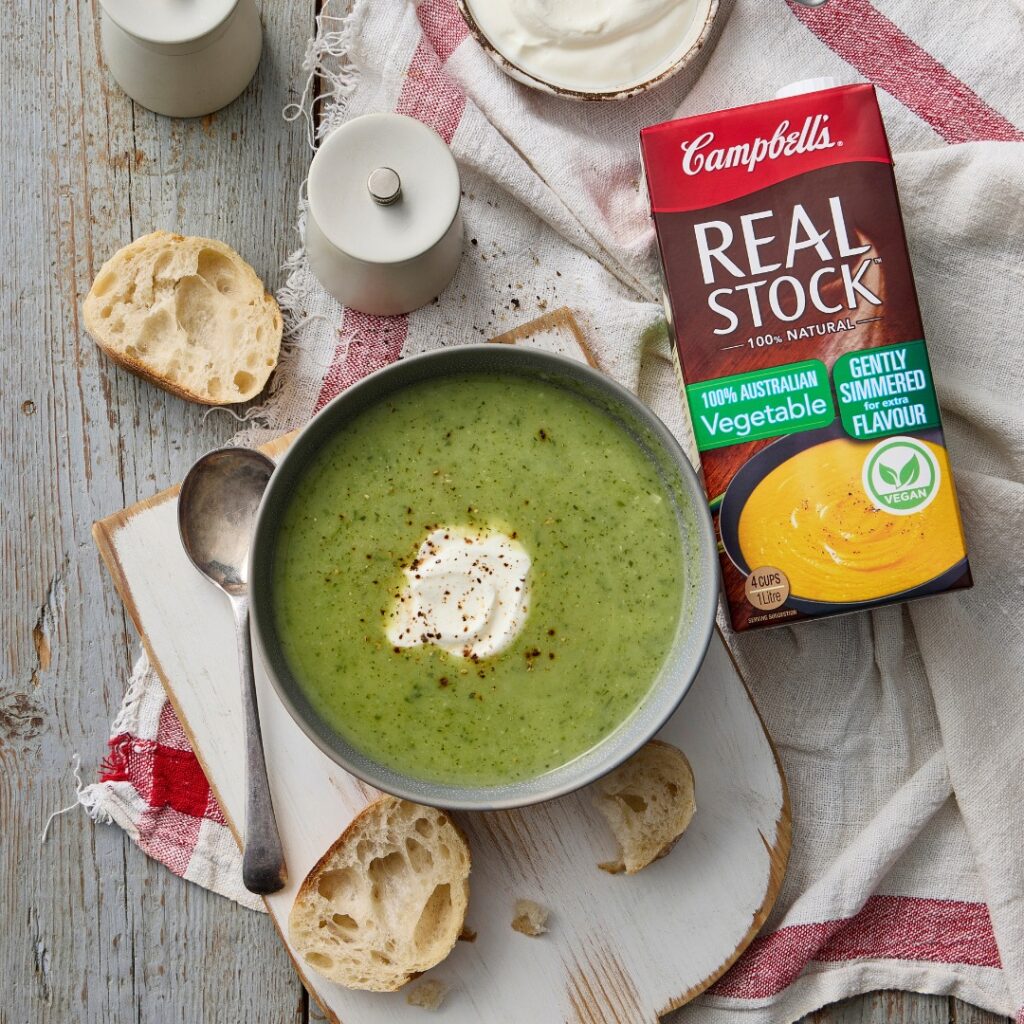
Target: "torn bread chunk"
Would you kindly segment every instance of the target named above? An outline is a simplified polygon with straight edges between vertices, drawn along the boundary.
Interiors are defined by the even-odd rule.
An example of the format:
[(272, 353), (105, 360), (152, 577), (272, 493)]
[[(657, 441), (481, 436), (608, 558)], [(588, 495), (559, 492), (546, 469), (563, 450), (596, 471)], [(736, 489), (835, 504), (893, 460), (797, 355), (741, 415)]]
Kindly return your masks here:
[(654, 861), (667, 855), (688, 826), (695, 812), (694, 780), (690, 764), (682, 752), (670, 744), (655, 740), (647, 743), (631, 758), (592, 786), (594, 803), (608, 823), (620, 847), (620, 859), (598, 865), (608, 872), (634, 874)]
[(387, 796), (366, 807), (307, 875), (298, 892), (289, 917), (289, 941), (305, 962), (324, 977), (350, 988), (372, 991), (394, 991), (443, 960), (451, 952), (463, 927), (469, 894), (470, 850), (461, 831), (444, 812)]
[(213, 239), (155, 231), (118, 250), (100, 269), (82, 306), (86, 329), (106, 355), (133, 373), (181, 397), (208, 405), (240, 403), (258, 396), (278, 362), (283, 325), (280, 309), (251, 266), (228, 245)]

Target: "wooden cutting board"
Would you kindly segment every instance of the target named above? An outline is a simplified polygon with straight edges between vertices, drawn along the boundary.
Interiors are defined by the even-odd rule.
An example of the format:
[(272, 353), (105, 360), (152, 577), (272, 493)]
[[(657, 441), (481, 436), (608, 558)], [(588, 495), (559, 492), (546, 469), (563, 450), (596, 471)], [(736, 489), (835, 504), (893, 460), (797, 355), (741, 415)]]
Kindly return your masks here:
[[(684, 702), (659, 735), (683, 749), (695, 770), (697, 814), (671, 855), (632, 877), (607, 875), (596, 864), (612, 858), (615, 844), (584, 793), (518, 811), (454, 815), (469, 837), (473, 855), (468, 926), (478, 934), (474, 942), (460, 941), (449, 958), (428, 974), (451, 986), (442, 1013), (445, 1024), (507, 1024), (511, 1021), (646, 1024), (695, 997), (726, 971), (763, 925), (781, 886), (790, 845), (790, 813), (785, 781), (769, 738), (720, 635), (714, 636), (702, 671)], [(193, 570), (179, 544), (176, 520), (176, 487), (94, 524), (94, 539), (237, 838), (245, 821), (243, 724), (231, 615), (227, 600)], [(306, 738), (276, 696), (257, 657), (256, 674), (271, 785), (289, 870), (288, 887), (265, 901), (286, 946), (287, 917), (300, 880), (358, 811), (378, 794), (337, 767)], [(404, 992), (385, 995), (351, 992), (320, 978), (289, 949), (304, 983), (331, 1021), (353, 1024), (422, 1023), (424, 1010), (407, 1005)], [(561, 309), (494, 341), (535, 345), (594, 363), (572, 315)], [(551, 909), (550, 933), (531, 939), (510, 930), (514, 901), (526, 896)], [(239, 969), (257, 975), (260, 968), (238, 951)], [(288, 436), (265, 447), (271, 457), (287, 448)]]

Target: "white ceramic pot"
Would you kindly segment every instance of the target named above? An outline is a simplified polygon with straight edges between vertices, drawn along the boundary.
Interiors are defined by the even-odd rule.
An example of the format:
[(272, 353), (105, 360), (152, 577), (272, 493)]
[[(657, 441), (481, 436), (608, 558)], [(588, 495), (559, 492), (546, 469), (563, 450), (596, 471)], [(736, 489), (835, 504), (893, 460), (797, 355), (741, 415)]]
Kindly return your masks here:
[(100, 0), (103, 11), (101, 34), (104, 57), (113, 78), (133, 100), (158, 113), (176, 117), (194, 117), (208, 114), (230, 103), (246, 88), (258, 65), (262, 47), (262, 28), (254, 0), (108, 0)]
[(457, 166), (446, 144), (431, 128), (412, 118), (394, 114), (372, 114), (354, 119), (334, 131), (319, 147), (312, 161), (308, 181), (309, 208), (305, 230), (305, 244), (312, 271), (327, 291), (346, 306), (372, 315), (395, 315), (409, 312), (434, 300), (452, 280), (461, 258), (463, 229), (460, 212), (461, 187)]

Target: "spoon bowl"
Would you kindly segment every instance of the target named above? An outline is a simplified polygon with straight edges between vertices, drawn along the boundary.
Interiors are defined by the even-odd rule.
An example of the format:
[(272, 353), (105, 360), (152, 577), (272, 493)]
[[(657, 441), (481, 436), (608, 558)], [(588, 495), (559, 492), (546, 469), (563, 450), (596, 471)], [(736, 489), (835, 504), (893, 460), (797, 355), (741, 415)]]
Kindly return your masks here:
[(247, 591), (249, 546), (259, 504), (275, 467), (274, 462), (258, 451), (242, 448), (223, 448), (208, 453), (193, 466), (181, 487), (178, 504), (179, 531), (185, 551), (198, 570), (229, 595), (244, 595)]

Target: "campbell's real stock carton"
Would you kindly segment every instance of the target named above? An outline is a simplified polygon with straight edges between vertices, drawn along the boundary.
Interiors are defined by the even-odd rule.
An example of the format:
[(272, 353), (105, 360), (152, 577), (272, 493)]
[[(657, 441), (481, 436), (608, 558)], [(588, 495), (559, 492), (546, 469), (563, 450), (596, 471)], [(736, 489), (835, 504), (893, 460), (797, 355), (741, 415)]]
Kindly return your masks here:
[(972, 585), (954, 482), (950, 470), (893, 175), (892, 161), (873, 86), (853, 84), (655, 125), (641, 132), (641, 148), (664, 273), (666, 305), (720, 547), (725, 590), (734, 629), (740, 630), (853, 611)]

